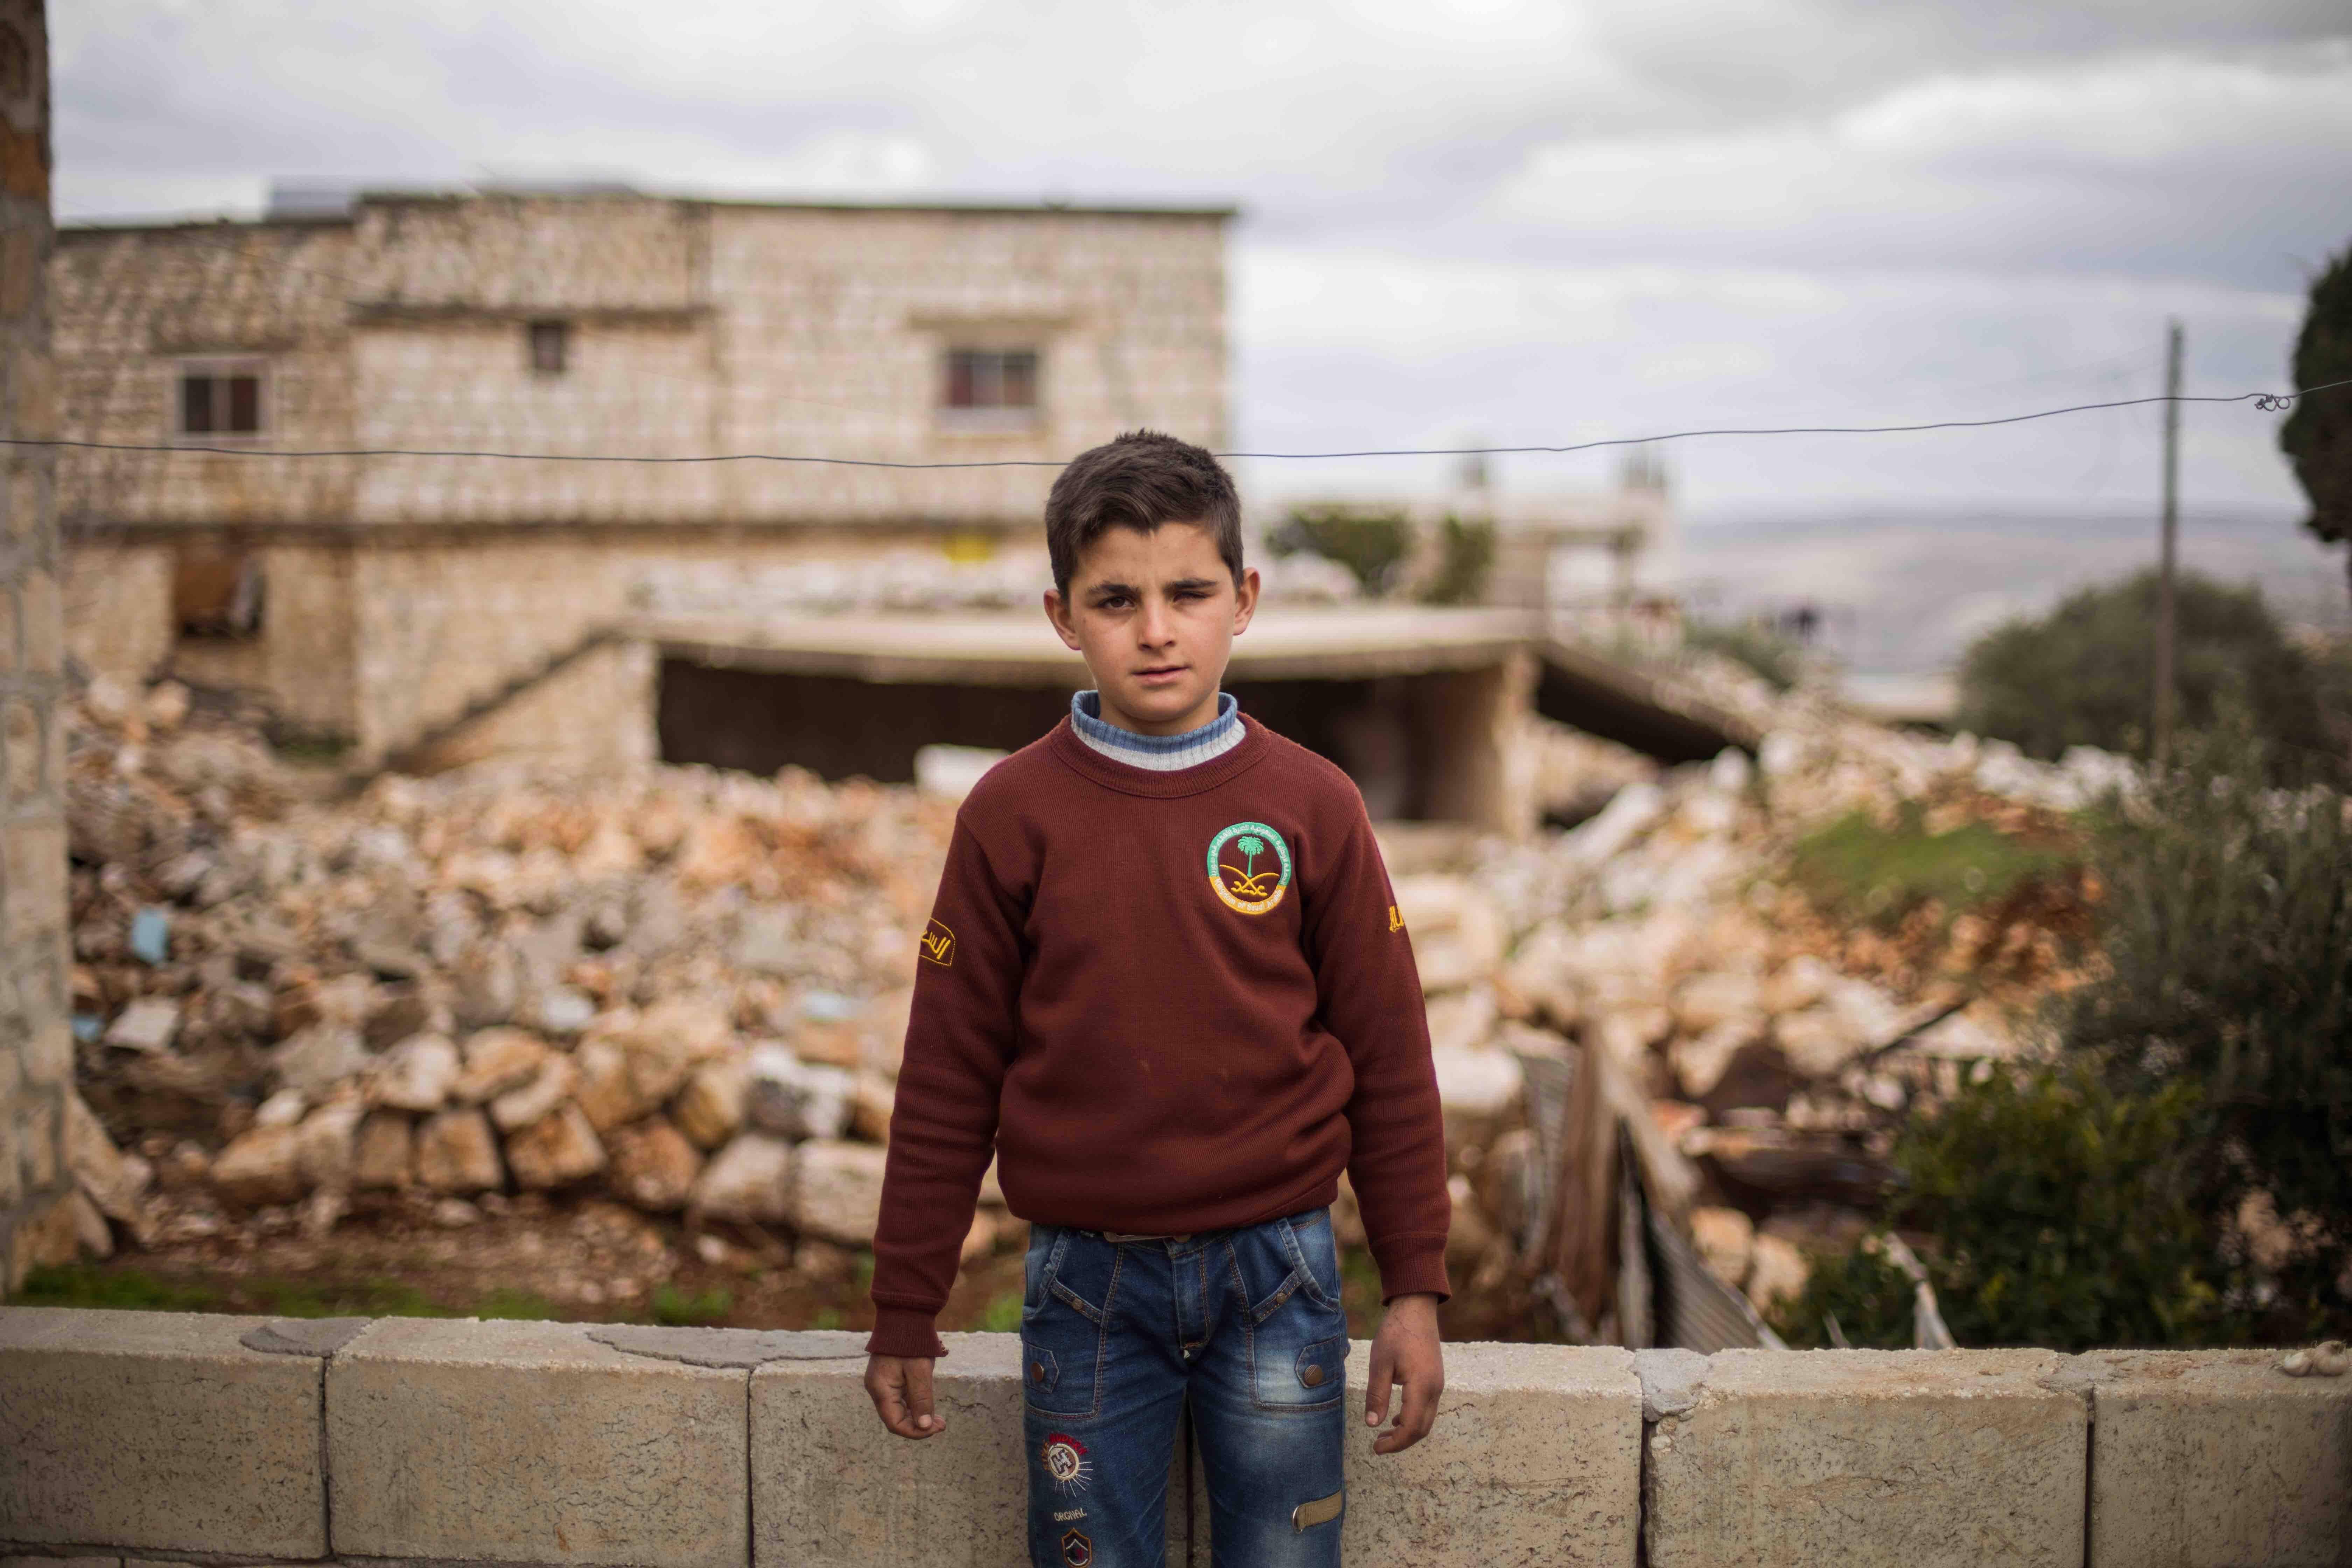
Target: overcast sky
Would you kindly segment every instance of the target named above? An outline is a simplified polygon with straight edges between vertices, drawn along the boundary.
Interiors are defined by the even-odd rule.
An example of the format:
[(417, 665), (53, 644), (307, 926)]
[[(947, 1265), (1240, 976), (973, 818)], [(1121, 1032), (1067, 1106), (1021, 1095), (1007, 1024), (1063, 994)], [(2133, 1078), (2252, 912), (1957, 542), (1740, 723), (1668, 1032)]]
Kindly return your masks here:
[[(1875, 423), (1985, 416), (2159, 391), (2163, 321), (2186, 321), (2191, 393), (2279, 389), (2310, 271), (2352, 239), (2352, 14), (2340, 0), (1866, 3), (1863, 0), (1361, 0), (1357, 4), (868, 0), (865, 3), (385, 0), (371, 6), (260, 0), (77, 0), (54, 6), (58, 212), (77, 216), (257, 209), (273, 177), (453, 184), (500, 175), (607, 174), (657, 189), (737, 195), (1234, 201), (1234, 437), (1249, 449), (1576, 440), (1725, 424)], [(1906, 507), (2116, 515), (2153, 505), (2158, 411), (2150, 407), (1970, 435), (1689, 441), (1666, 454), (1686, 515), (1699, 526)], [(2292, 521), (2301, 502), (2273, 443), (2277, 417), (2242, 405), (2188, 411), (2187, 503), (2225, 516)], [(1442, 464), (1397, 460), (1320, 468), (1251, 465), (1255, 492), (1435, 486)], [(1500, 482), (1530, 492), (1602, 480), (1615, 458), (1505, 459)]]

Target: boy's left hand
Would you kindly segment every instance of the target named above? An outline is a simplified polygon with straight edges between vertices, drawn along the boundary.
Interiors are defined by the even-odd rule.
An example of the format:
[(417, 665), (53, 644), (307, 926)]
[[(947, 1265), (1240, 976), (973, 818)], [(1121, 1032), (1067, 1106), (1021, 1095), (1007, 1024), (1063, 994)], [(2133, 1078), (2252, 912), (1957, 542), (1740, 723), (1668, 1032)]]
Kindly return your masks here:
[(1433, 1427), (1444, 1384), (1444, 1368), (1434, 1294), (1401, 1295), (1389, 1304), (1372, 1342), (1365, 1411), (1366, 1424), (1378, 1426), (1389, 1416), (1392, 1384), (1403, 1384), (1402, 1411), (1391, 1428), (1376, 1438), (1372, 1450), (1377, 1454), (1397, 1453), (1421, 1441)]

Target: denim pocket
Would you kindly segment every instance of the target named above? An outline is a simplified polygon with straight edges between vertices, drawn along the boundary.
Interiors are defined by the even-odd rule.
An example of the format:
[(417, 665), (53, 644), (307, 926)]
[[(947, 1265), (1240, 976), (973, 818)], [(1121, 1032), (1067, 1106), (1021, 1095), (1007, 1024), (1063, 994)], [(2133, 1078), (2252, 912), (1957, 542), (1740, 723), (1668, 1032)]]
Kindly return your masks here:
[(1056, 1230), (1051, 1244), (1024, 1259), (1024, 1300), (1021, 1331), (1024, 1398), (1031, 1408), (1043, 1414), (1069, 1417), (1088, 1417), (1097, 1413), (1106, 1322), (1115, 1297), (1121, 1258), (1119, 1248), (1074, 1232)]
[(1341, 1310), (1341, 1283), (1335, 1237), (1327, 1208), (1301, 1216), (1294, 1216), (1279, 1221), (1286, 1250), (1299, 1274), (1299, 1289), (1318, 1305), (1332, 1310)]

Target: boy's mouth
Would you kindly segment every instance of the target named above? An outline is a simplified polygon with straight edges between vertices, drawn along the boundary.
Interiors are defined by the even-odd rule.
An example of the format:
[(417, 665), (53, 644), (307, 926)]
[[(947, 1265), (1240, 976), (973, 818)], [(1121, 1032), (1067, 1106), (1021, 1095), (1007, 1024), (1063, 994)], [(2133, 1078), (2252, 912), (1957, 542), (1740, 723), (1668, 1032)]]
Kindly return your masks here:
[(1135, 672), (1135, 678), (1146, 683), (1161, 683), (1184, 674), (1186, 667), (1180, 665), (1145, 668)]

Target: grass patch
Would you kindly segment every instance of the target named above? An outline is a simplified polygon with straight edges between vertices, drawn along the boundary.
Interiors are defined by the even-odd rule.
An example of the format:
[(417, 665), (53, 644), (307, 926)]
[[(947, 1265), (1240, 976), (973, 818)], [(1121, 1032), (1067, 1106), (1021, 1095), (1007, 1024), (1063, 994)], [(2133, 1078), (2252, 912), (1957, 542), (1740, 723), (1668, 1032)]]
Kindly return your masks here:
[(980, 1331), (999, 1332), (1014, 1332), (1021, 1327), (1024, 1300), (1021, 1292), (1012, 1291), (994, 1298), (983, 1309), (977, 1327)]
[(1927, 831), (1918, 803), (1906, 803), (1894, 826), (1885, 826), (1864, 811), (1853, 812), (1800, 840), (1792, 854), (1791, 879), (1825, 915), (1892, 931), (1916, 910), (1932, 904), (1948, 919), (1963, 911), (1997, 908), (2027, 884), (2073, 866), (2077, 857), (2060, 848), (2032, 843), (1981, 822), (1969, 822), (1938, 834)]
[(720, 1322), (733, 1308), (733, 1292), (722, 1286), (694, 1293), (667, 1282), (656, 1287), (651, 1300), (651, 1313), (656, 1323), (667, 1326), (706, 1326)]
[(223, 1310), (226, 1297), (216, 1289), (160, 1279), (133, 1271), (100, 1269), (79, 1263), (32, 1268), (13, 1300), (16, 1305), (131, 1310), (215, 1311)]

